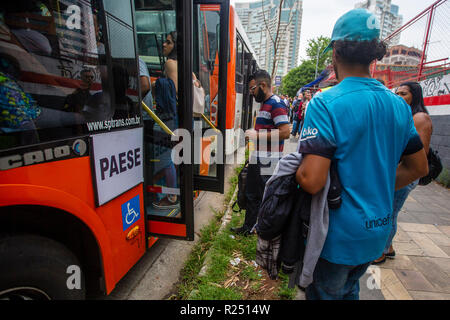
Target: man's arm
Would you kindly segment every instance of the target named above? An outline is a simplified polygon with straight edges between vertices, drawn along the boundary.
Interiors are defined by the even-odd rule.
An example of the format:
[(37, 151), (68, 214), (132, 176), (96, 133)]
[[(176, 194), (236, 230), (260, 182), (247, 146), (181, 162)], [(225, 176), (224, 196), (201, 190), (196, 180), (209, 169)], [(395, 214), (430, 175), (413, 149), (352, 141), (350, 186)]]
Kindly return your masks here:
[(331, 164), (331, 160), (327, 158), (321, 156), (310, 154), (306, 154), (303, 158), (302, 162), (296, 173), (296, 180), (302, 188), (304, 190), (310, 194), (314, 195), (323, 189), (325, 185), (327, 180), (328, 174)]
[(253, 129), (250, 129), (245, 132), (246, 137), (247, 137), (251, 140), (265, 141), (270, 142), (273, 135), (275, 137), (277, 132), (279, 141), (288, 139), (290, 136), (290, 128), (289, 124), (282, 124), (277, 129), (269, 131), (257, 131)]
[(406, 186), (416, 180), (428, 174), (428, 162), (426, 154), (424, 149), (421, 149), (419, 152), (409, 155), (403, 157), (401, 162), (397, 168), (395, 190), (398, 190)]
[(151, 88), (149, 78), (146, 76), (140, 76), (141, 94), (143, 99), (145, 97), (150, 90)]
[[(278, 127), (278, 135), (280, 140), (285, 140), (289, 138), (290, 136), (290, 128), (289, 124), (283, 124)], [(268, 141), (271, 141), (271, 133), (277, 130), (273, 130), (267, 133), (266, 132)]]

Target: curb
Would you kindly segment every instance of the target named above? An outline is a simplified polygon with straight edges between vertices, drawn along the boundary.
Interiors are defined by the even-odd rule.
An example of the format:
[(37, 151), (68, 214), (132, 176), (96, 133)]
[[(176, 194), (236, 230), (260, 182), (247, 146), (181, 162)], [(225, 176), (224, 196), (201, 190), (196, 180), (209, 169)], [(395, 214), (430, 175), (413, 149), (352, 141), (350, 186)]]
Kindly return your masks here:
[[(227, 206), (227, 208), (226, 212), (222, 218), (221, 219), (221, 225), (218, 231), (217, 230), (217, 235), (221, 233), (231, 220), (232, 205), (237, 195), (238, 190), (238, 186), (236, 186), (232, 197)], [(204, 263), (199, 273), (198, 272), (198, 277), (204, 276), (207, 273), (210, 263), (209, 263), (211, 259), (210, 249), (206, 254)], [(192, 290), (188, 297), (188, 300), (191, 299), (192, 295), (195, 291), (195, 290), (196, 289)]]

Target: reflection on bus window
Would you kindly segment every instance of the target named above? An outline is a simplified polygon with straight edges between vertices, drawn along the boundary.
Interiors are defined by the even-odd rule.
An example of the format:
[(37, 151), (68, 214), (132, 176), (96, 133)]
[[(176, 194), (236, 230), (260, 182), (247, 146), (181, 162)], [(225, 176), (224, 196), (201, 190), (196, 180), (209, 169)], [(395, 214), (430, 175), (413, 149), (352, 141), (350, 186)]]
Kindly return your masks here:
[(209, 56), (209, 60), (215, 61), (216, 57), (216, 54), (218, 54), (219, 45), (219, 38), (218, 27), (220, 22), (220, 18), (219, 11), (204, 11), (205, 19), (207, 30), (208, 36)]
[(194, 136), (199, 140), (194, 140), (194, 157), (200, 160), (194, 167), (194, 174), (202, 176), (208, 176), (215, 177), (217, 174), (216, 165), (214, 161), (215, 157), (218, 153), (218, 146), (219, 138), (216, 133), (212, 129), (218, 126), (219, 121), (218, 116), (218, 98), (219, 94), (218, 90), (219, 80), (219, 45), (220, 23), (220, 5), (197, 5), (194, 11), (194, 73), (205, 93), (205, 100), (203, 114), (194, 114), (194, 131), (200, 132)]
[[(33, 128), (34, 126), (32, 121), (40, 115), (42, 111), (32, 96), (23, 91), (13, 73), (5, 72), (0, 72), (0, 105), (1, 111), (0, 126), (4, 132), (18, 131)], [(7, 68), (11, 66), (10, 62), (6, 59), (0, 58), (0, 63)]]
[[(100, 121), (133, 117), (139, 113), (137, 87), (137, 69), (135, 63), (134, 50), (126, 56), (117, 58), (117, 69), (111, 68), (113, 74), (108, 74), (105, 40), (108, 30), (104, 22), (106, 18), (100, 10), (100, 0), (89, 0), (81, 1), (73, 0), (57, 1), (16, 0), (8, 2), (4, 1), (0, 7), (0, 69), (1, 75), (0, 90), (5, 93), (0, 103), (0, 128), (1, 138), (0, 149), (23, 145), (23, 137), (32, 135), (36, 138), (34, 142), (41, 142), (98, 131), (105, 130)], [(122, 23), (127, 29), (132, 31), (132, 27)], [(110, 93), (111, 89), (116, 90), (114, 97)], [(109, 39), (113, 48), (115, 39)], [(110, 14), (106, 13), (107, 19), (113, 19)], [(125, 99), (125, 95), (130, 98), (131, 102)]]
[(64, 107), (64, 111), (73, 112), (81, 112), (88, 101), (92, 96), (90, 91), (94, 82), (95, 77), (94, 72), (90, 69), (85, 68), (80, 73), (81, 82), (78, 88), (71, 94), (67, 96), (65, 102)]
[[(218, 123), (218, 111), (217, 107), (218, 101), (218, 76), (219, 72), (218, 65), (218, 45), (220, 18), (219, 11), (213, 11), (215, 10), (219, 10), (219, 6), (210, 11), (208, 6), (204, 10), (200, 5), (199, 10), (198, 32), (199, 38), (198, 40), (199, 46), (198, 50), (199, 54), (198, 70), (194, 70), (194, 72), (199, 74), (198, 80), (199, 79), (205, 91), (206, 102), (205, 105), (205, 114), (216, 126)], [(203, 122), (202, 127), (210, 127), (207, 123)]]

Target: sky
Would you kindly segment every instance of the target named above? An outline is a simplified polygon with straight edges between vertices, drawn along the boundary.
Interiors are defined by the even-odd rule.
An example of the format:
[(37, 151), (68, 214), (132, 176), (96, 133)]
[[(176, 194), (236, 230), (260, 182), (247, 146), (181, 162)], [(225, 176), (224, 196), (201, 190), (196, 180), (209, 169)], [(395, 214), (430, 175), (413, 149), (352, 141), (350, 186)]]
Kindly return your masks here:
[[(331, 37), (332, 32), (334, 25), (338, 18), (348, 11), (354, 8), (354, 5), (363, 0), (303, 0), (303, 13), (299, 59), (307, 59), (305, 51), (308, 40), (315, 38), (321, 35)], [(406, 23), (435, 2), (437, 0), (393, 0), (392, 3), (399, 6), (399, 14), (403, 15), (403, 23)], [(239, 2), (255, 2), (260, 0), (251, 1), (235, 0), (230, 0), (231, 4)], [(420, 44), (423, 40), (423, 32), (420, 36)], [(409, 45), (415, 45), (414, 42)]]

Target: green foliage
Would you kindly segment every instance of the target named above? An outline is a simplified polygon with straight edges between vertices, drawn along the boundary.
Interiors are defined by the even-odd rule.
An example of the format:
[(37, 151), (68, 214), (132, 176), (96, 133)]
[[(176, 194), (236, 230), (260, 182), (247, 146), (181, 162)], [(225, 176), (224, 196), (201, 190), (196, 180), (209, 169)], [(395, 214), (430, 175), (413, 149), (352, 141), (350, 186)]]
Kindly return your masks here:
[(317, 55), (319, 52), (318, 74), (330, 64), (332, 63), (332, 51), (327, 52), (325, 55), (322, 54), (326, 47), (327, 47), (331, 40), (330, 38), (322, 36), (318, 37), (319, 38), (312, 39), (308, 41), (308, 46), (306, 50), (307, 55), (312, 61), (317, 62)]
[(313, 81), (315, 77), (315, 63), (311, 60), (306, 60), (298, 67), (291, 70), (282, 80), (283, 84), (283, 93), (288, 95), (294, 97), (299, 89), (305, 85)]
[[(224, 213), (225, 212), (215, 212), (215, 218), (200, 231), (200, 240), (194, 247), (181, 273), (181, 281), (178, 287), (178, 299), (187, 299), (193, 289), (201, 284), (200, 279), (198, 279), (198, 275), (202, 267), (205, 260), (206, 254), (213, 244), (216, 236), (220, 227), (220, 220)], [(224, 266), (227, 264), (222, 261)]]
[(306, 52), (309, 59), (302, 61), (302, 64), (298, 67), (293, 69), (283, 78), (280, 90), (282, 93), (294, 97), (299, 89), (310, 82), (314, 81), (317, 61), (317, 55), (319, 52), (319, 58), (317, 70), (317, 76), (332, 62), (332, 51), (322, 56), (322, 53), (328, 45), (331, 39), (327, 37), (321, 36), (308, 41)]
[[(231, 220), (228, 226), (219, 232), (222, 217), (225, 212), (215, 212), (215, 218), (200, 231), (199, 241), (194, 247), (181, 273), (181, 280), (178, 286), (177, 294), (173, 295), (174, 299), (203, 300), (242, 300), (249, 294), (253, 294), (261, 289), (264, 279), (261, 271), (249, 263), (255, 259), (256, 254), (257, 236), (253, 235), (245, 237), (233, 233), (229, 228), (242, 225), (245, 218), (245, 211), (232, 212)], [(280, 275), (281, 284), (276, 292), (278, 299), (293, 299), (295, 295), (295, 289), (287, 289), (289, 277)], [(240, 165), (235, 171), (234, 177), (229, 181), (232, 185), (228, 198), (227, 203), (231, 201), (232, 195), (237, 183), (237, 176), (244, 165)], [(240, 285), (224, 285), (233, 276), (239, 277)], [(239, 257), (242, 261), (237, 267), (232, 267), (229, 260)], [(204, 264), (208, 266), (203, 273), (199, 274)], [(248, 287), (243, 287), (246, 282)]]
[(282, 282), (282, 286), (279, 289), (279, 290), (277, 294), (280, 298), (282, 300), (293, 300), (295, 297), (296, 293), (296, 289), (294, 288), (288, 288), (289, 278), (289, 276), (285, 274), (280, 270), (279, 276)]
[(447, 168), (443, 168), (443, 170), (436, 180), (447, 188), (450, 188), (450, 172)]

